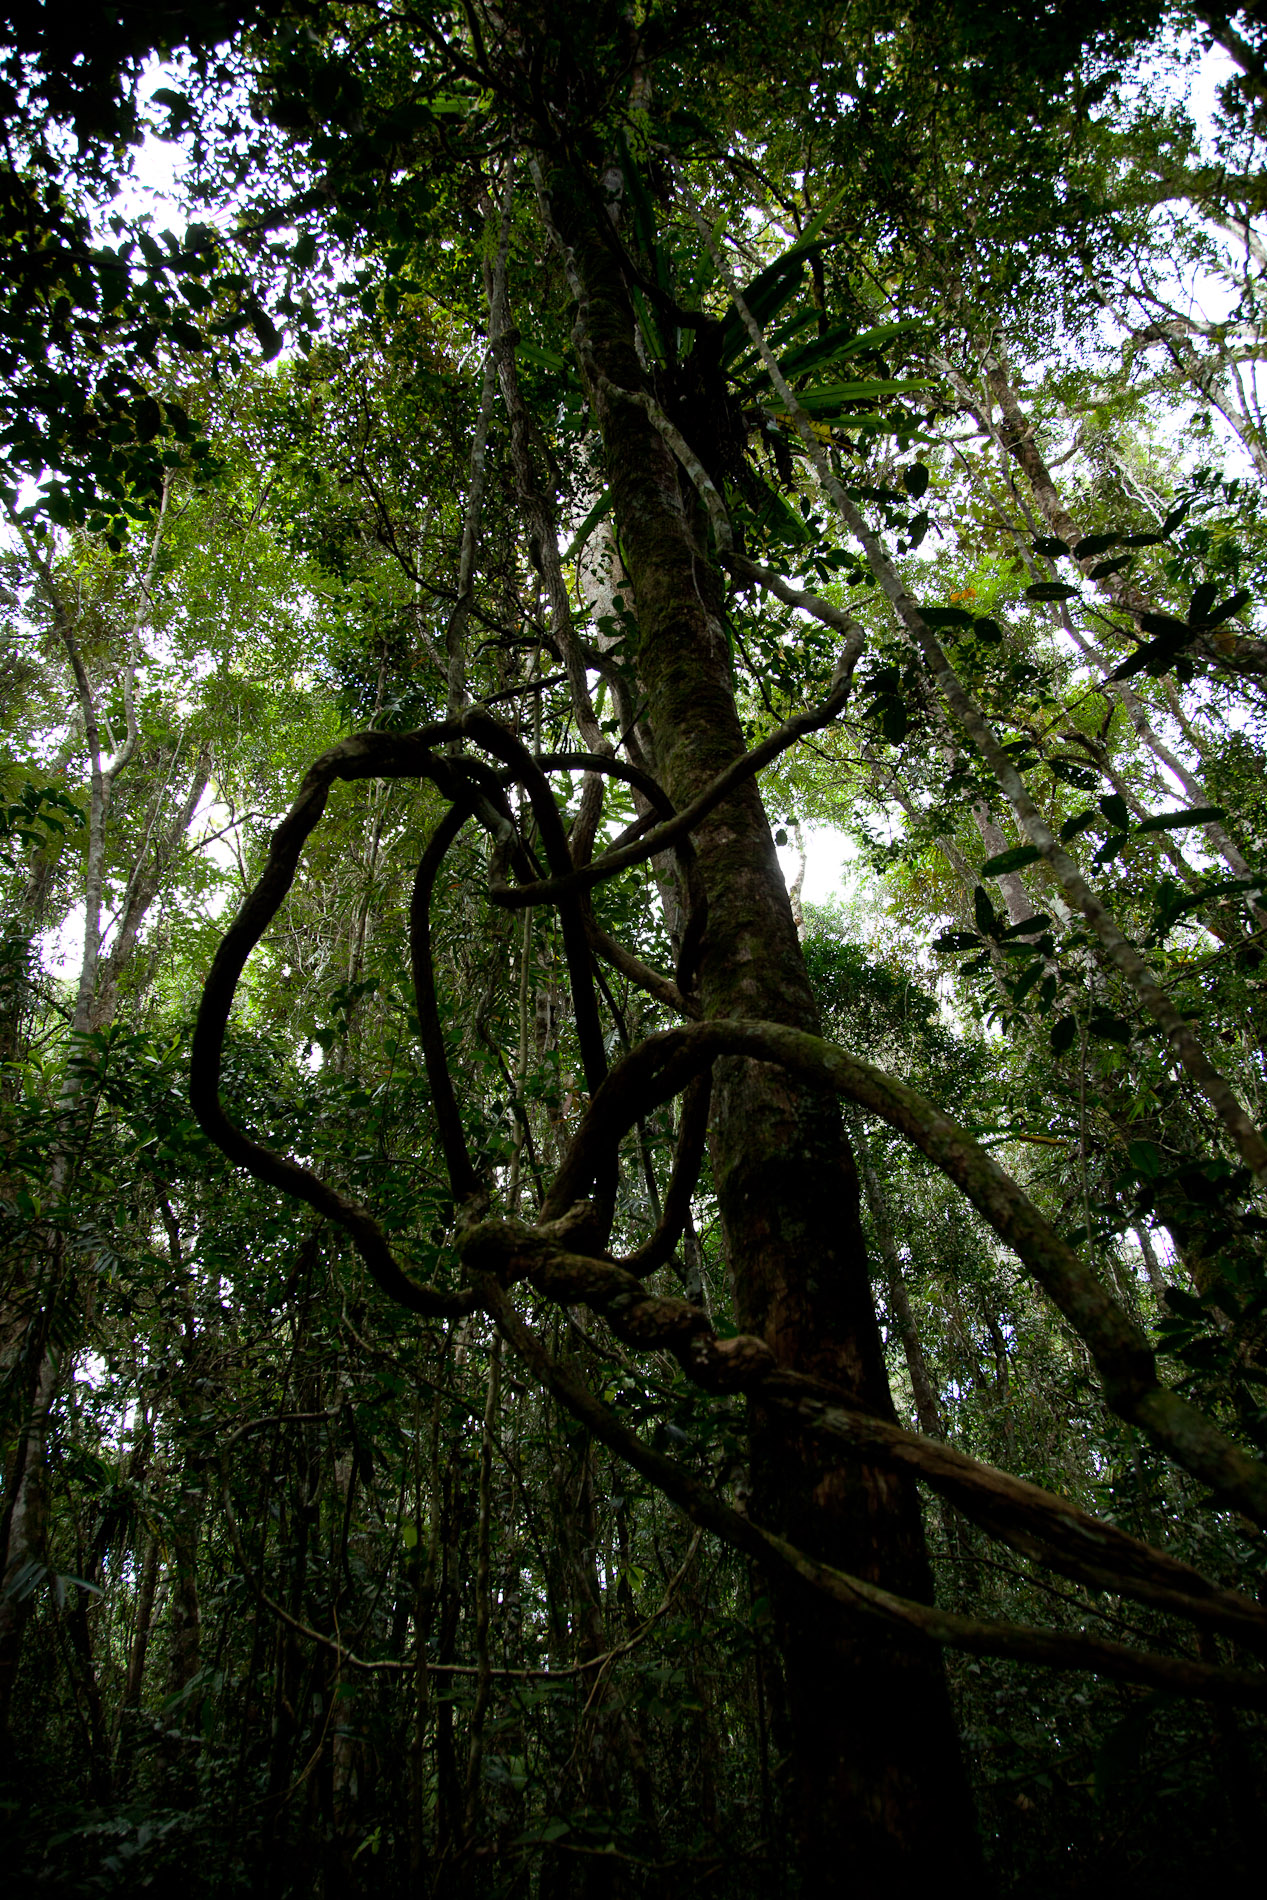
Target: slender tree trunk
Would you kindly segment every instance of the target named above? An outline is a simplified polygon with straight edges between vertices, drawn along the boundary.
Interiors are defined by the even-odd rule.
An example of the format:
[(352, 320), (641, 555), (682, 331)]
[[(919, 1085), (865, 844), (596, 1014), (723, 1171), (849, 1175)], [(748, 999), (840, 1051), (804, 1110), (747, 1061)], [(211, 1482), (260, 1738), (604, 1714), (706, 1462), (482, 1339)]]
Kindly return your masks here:
[(876, 1246), (885, 1269), (890, 1307), (906, 1360), (920, 1431), (929, 1436), (942, 1438), (944, 1431), (935, 1390), (911, 1309), (884, 1197), (865, 1140), (856, 1134), (855, 1139)]
[(109, 1763), (109, 1728), (97, 1671), (88, 1612), (88, 1591), (72, 1586), (72, 1594), (65, 1605), (64, 1620), (73, 1662), (72, 1675), (78, 1677), (78, 1694), (84, 1709), (88, 1743), (88, 1786), (94, 1802), (103, 1803), (108, 1800), (111, 1786)]
[(115, 1795), (121, 1796), (126, 1793), (136, 1741), (135, 1731), (141, 1705), (146, 1662), (152, 1628), (159, 1572), (160, 1542), (156, 1531), (151, 1531), (146, 1542), (135, 1606), (135, 1615), (123, 1694), (116, 1718), (116, 1748), (114, 1770)]
[(1163, 1296), (1166, 1286), (1166, 1281), (1151, 1238), (1146, 1228), (1141, 1222), (1135, 1226), (1134, 1230), (1139, 1242), (1146, 1272), (1152, 1292), (1159, 1299)]

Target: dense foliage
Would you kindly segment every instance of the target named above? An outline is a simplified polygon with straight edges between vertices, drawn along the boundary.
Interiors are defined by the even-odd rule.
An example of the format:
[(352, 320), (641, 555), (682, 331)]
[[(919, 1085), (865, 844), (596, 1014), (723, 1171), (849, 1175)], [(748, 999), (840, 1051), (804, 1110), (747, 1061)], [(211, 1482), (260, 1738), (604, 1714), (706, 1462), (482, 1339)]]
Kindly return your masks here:
[[(5, 16), (0, 591), (7, 636), (0, 682), (0, 1791), (8, 1862), (35, 1891), (591, 1896), (899, 1891), (947, 1859), (1006, 1894), (1187, 1893), (1201, 1875), (1249, 1885), (1262, 1802), (1267, 1491), (1267, 963), (1262, 171), (1267, 35), (1255, 7), (762, 4), (342, 7), (101, 9), (64, 65), (24, 8)], [(177, 154), (188, 229), (155, 230), (119, 197), (143, 135)], [(847, 899), (801, 905), (806, 838), (847, 855)]]

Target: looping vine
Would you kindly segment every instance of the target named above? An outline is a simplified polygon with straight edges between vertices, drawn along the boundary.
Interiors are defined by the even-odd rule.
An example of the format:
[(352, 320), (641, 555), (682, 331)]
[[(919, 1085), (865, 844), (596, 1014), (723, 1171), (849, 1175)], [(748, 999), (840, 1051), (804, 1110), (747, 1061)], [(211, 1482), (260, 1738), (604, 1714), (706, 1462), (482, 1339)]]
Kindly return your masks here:
[[(532, 1364), (545, 1353), (515, 1315), (507, 1290), (522, 1283), (547, 1300), (591, 1307), (631, 1349), (669, 1351), (694, 1383), (712, 1393), (743, 1392), (847, 1454), (913, 1470), (995, 1538), (1090, 1585), (1141, 1599), (1267, 1652), (1267, 1611), (1047, 1492), (858, 1409), (843, 1392), (780, 1366), (766, 1341), (752, 1336), (721, 1337), (699, 1305), (650, 1290), (641, 1276), (668, 1261), (682, 1234), (703, 1163), (712, 1067), (721, 1056), (770, 1063), (865, 1107), (908, 1138), (972, 1201), (1089, 1350), (1111, 1406), (1229, 1504), (1267, 1525), (1267, 1471), (1182, 1398), (1160, 1386), (1148, 1342), (1091, 1269), (1050, 1226), (1017, 1185), (961, 1126), (914, 1090), (819, 1037), (772, 1022), (699, 1020), (644, 1038), (608, 1072), (590, 955), (596, 932), (587, 892), (619, 871), (672, 846), (692, 888), (690, 831), (763, 763), (838, 711), (849, 686), (846, 673), (820, 708), (799, 716), (731, 766), (682, 813), (646, 772), (594, 754), (556, 753), (537, 758), (483, 707), (408, 735), (360, 733), (315, 762), (273, 838), (264, 871), (220, 945), (205, 987), (193, 1047), (191, 1098), (208, 1137), (257, 1179), (304, 1200), (348, 1234), (381, 1290), (428, 1319), (485, 1312)], [(425, 1064), (458, 1219), (457, 1251), (470, 1282), (454, 1291), (419, 1282), (401, 1265), (373, 1213), (299, 1163), (261, 1145), (234, 1124), (219, 1099), (220, 1070), (228, 1018), (246, 961), (283, 902), (334, 782), (367, 778), (430, 781), (451, 804), (421, 854), (410, 909), (411, 958)], [(496, 1186), (472, 1161), (440, 1022), (430, 938), (430, 898), (445, 855), (471, 818), (489, 833), (492, 902), (557, 905), (589, 1100), (533, 1224), (492, 1215)], [(1263, 1678), (1122, 1651), (1086, 1640), (949, 1618), (839, 1575), (752, 1526), (739, 1533), (727, 1506), (645, 1447), (544, 1358), (540, 1376), (633, 1462), (653, 1460), (660, 1485), (694, 1517), (856, 1613), (904, 1623), (935, 1641), (1110, 1673), (1257, 1705), (1267, 1697)], [(620, 1143), (638, 1121), (683, 1096), (672, 1176), (656, 1231), (622, 1262), (608, 1253)], [(547, 772), (567, 769), (635, 784), (652, 810), (597, 859), (576, 864)], [(472, 742), (502, 766), (437, 750), (453, 740)], [(542, 877), (525, 823), (530, 816), (549, 874)], [(506, 793), (515, 784), (527, 796), (518, 814)]]

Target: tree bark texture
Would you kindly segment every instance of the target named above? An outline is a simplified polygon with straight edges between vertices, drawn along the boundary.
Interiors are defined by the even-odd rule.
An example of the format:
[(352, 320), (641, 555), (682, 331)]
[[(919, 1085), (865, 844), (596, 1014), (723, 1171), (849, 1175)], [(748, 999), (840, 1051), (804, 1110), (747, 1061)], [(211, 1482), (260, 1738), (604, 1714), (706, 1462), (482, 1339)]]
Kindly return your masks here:
[(14, 1688), (21, 1657), (23, 1640), (36, 1598), (31, 1579), (21, 1574), (33, 1564), (43, 1564), (47, 1549), (48, 1501), (46, 1456), (50, 1416), (60, 1387), (63, 1359), (61, 1348), (50, 1341), (36, 1357), (27, 1419), (5, 1474), (5, 1494), (9, 1507), (0, 1528), (0, 1671), (0, 1754), (6, 1749)]
[[(796, 1757), (797, 1833), (807, 1891), (878, 1893), (882, 1882), (931, 1877), (950, 1860), (971, 1869), (978, 1851), (941, 1664), (920, 1644), (859, 1629), (797, 1589), (783, 1587), (777, 1603)], [(832, 1381), (863, 1407), (886, 1419), (894, 1417), (861, 1230), (858, 1179), (835, 1101), (766, 1064), (736, 1058), (717, 1065), (710, 1141), (738, 1325), (765, 1338), (782, 1364)], [(554, 208), (587, 295), (581, 358), (603, 438), (620, 544), (636, 600), (638, 674), (660, 779), (676, 807), (684, 806), (745, 749), (721, 618), (718, 574), (705, 555), (675, 461), (644, 409), (619, 394), (648, 387), (635, 342), (635, 321), (619, 268), (588, 204), (556, 175)], [(769, 826), (756, 785), (750, 779), (694, 834), (708, 909), (697, 968), (703, 1016), (761, 1018), (815, 1031), (819, 1021)], [(911, 1597), (930, 1600), (931, 1584), (915, 1487), (865, 1464), (840, 1465), (818, 1445), (755, 1409), (752, 1417), (753, 1509), (759, 1519), (817, 1557)]]

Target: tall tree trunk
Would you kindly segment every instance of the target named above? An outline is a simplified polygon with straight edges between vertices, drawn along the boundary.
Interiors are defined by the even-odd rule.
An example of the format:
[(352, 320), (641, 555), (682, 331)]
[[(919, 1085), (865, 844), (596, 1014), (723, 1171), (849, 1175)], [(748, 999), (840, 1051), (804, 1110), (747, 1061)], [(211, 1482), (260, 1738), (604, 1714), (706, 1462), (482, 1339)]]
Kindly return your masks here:
[[(27, 1331), (31, 1404), (5, 1474), (5, 1507), (0, 1522), (0, 1754), (7, 1748), (8, 1720), (24, 1635), (34, 1601), (33, 1590), (15, 1591), (15, 1579), (47, 1560), (48, 1501), (46, 1460), (49, 1419), (74, 1350), (61, 1312), (54, 1318), (55, 1303), (70, 1313), (76, 1296), (63, 1230), (51, 1222), (23, 1290), (32, 1289), (35, 1315)], [(21, 523), (16, 523), (44, 592), (74, 680), (90, 767), (84, 896), (84, 939), (70, 1029), (78, 1036), (106, 1026), (112, 1015), (119, 974), (135, 946), (137, 929), (154, 892), (133, 910), (127, 949), (114, 957), (108, 1009), (98, 1007), (108, 818), (114, 786), (135, 753), (139, 734), (134, 698), (136, 661), (144, 629), (148, 626), (172, 478), (166, 476), (121, 673), (127, 731), (113, 757), (103, 758), (97, 700), (78, 640), (76, 619), (60, 589), (51, 561)], [(47, 1206), (59, 1210), (73, 1176), (73, 1121), (84, 1090), (83, 1067), (69, 1066), (58, 1099), (66, 1134), (49, 1158)], [(195, 796), (184, 823), (192, 820)]]
[[(826, 1893), (857, 1892), (858, 1882), (938, 1878), (949, 1861), (966, 1871), (977, 1866), (976, 1836), (940, 1659), (907, 1638), (861, 1629), (801, 1590), (780, 1586), (777, 1599), (796, 1751), (799, 1849), (807, 1887)], [(836, 1101), (763, 1063), (729, 1059), (716, 1072), (710, 1152), (740, 1327), (764, 1336), (781, 1363), (831, 1380), (867, 1411), (893, 1417), (860, 1223), (858, 1181)], [(555, 176), (555, 211), (581, 293), (582, 367), (602, 433), (619, 534), (636, 601), (639, 674), (661, 782), (677, 806), (684, 805), (745, 749), (719, 608), (718, 577), (701, 550), (670, 452), (643, 407), (618, 393), (646, 389), (629, 297), (591, 206), (569, 176)], [(695, 834), (708, 909), (697, 980), (704, 1016), (763, 1018), (817, 1031), (818, 1018), (767, 818), (750, 779)], [(915, 1486), (889, 1472), (836, 1460), (756, 1407), (751, 1420), (755, 1512), (814, 1556), (906, 1595), (928, 1601), (932, 1589)]]

